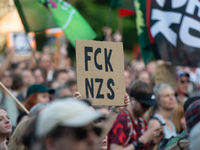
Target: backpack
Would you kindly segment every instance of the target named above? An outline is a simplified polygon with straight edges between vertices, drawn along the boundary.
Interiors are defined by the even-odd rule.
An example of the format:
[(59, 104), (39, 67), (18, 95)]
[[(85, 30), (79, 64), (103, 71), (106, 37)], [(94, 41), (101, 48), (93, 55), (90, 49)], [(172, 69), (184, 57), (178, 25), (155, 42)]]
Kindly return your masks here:
[[(181, 138), (174, 144), (168, 148), (167, 148), (163, 150), (188, 150), (189, 144), (188, 136), (188, 135)], [(185, 139), (186, 138), (188, 139)]]
[[(127, 146), (131, 139), (131, 136), (133, 132), (133, 126), (131, 118), (130, 117), (132, 116), (130, 116), (128, 111), (127, 110), (123, 111), (127, 114), (127, 120), (128, 124), (127, 124), (130, 129), (130, 131), (127, 139), (123, 146), (125, 146), (123, 147)], [(142, 128), (144, 128), (145, 124), (143, 120), (140, 118), (138, 118), (138, 124), (141, 124)]]
[[(164, 150), (166, 146), (169, 141), (170, 140), (174, 137), (173, 135), (170, 139), (166, 139), (165, 140), (164, 135), (163, 133), (163, 137), (160, 142), (158, 148), (158, 150)], [(160, 119), (154, 116), (155, 117), (150, 118), (153, 119), (155, 119), (159, 121), (161, 125), (162, 123)]]

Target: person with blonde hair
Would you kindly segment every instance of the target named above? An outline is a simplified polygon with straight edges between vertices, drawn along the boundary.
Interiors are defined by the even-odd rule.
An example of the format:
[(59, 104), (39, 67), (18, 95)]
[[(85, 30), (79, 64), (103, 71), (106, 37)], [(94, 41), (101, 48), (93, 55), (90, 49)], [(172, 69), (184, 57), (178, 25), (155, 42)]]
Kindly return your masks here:
[(176, 100), (174, 91), (170, 85), (166, 84), (160, 84), (162, 85), (158, 85), (154, 88), (154, 92), (156, 100), (158, 103), (158, 105), (153, 107), (150, 111), (147, 118), (150, 119), (148, 123), (148, 129), (153, 129), (160, 126), (164, 126), (164, 134), (163, 138), (164, 140), (157, 145), (160, 148), (164, 146), (165, 146), (166, 142), (172, 137), (177, 135), (176, 130), (172, 121), (171, 120), (172, 113), (176, 103)]
[(186, 129), (186, 122), (184, 114), (183, 104), (181, 104), (178, 100), (177, 103), (173, 111), (172, 115), (172, 119), (171, 119), (174, 124), (175, 128), (177, 133), (181, 133), (182, 131)]
[(24, 131), (24, 130), (29, 122), (30, 119), (26, 119), (19, 123), (10, 139), (8, 146), (8, 150), (28, 150), (28, 148), (24, 145), (22, 144), (21, 139), (22, 134)]

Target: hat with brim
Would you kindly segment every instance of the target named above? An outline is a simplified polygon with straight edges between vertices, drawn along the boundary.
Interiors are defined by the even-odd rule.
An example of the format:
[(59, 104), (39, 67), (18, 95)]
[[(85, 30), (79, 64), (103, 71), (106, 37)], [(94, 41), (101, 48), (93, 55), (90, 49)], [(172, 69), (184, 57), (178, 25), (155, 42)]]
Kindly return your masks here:
[(190, 76), (188, 73), (184, 73), (179, 75), (181, 79), (184, 75), (185, 76), (189, 78)]
[(64, 99), (66, 100), (56, 100), (50, 104), (49, 103), (48, 107), (39, 114), (38, 119), (36, 125), (36, 135), (39, 139), (40, 138), (44, 137), (57, 126), (72, 127), (82, 127), (91, 123), (98, 119), (103, 118), (105, 118), (105, 115), (91, 109), (84, 101), (77, 99), (69, 98)]
[(101, 118), (102, 119), (106, 118), (104, 117), (106, 116), (99, 113), (98, 114), (93, 112), (92, 114), (91, 111), (87, 111), (89, 112), (85, 112), (75, 117), (70, 119), (71, 120), (67, 120), (63, 121), (62, 125), (61, 123), (62, 126), (73, 127), (79, 127), (87, 125), (89, 123), (91, 123), (96, 120)]
[(54, 94), (55, 92), (55, 90), (50, 88), (48, 88), (45, 86), (41, 84), (34, 84), (32, 85), (28, 88), (26, 98), (27, 98), (31, 95), (35, 93), (39, 93), (48, 92), (50, 94)]
[(135, 98), (136, 100), (145, 104), (149, 106), (158, 105), (158, 103), (155, 98), (155, 95), (152, 93), (148, 94), (144, 93), (136, 93), (138, 94), (135, 93), (131, 93), (130, 96)]
[(184, 77), (182, 76), (187, 76), (189, 79), (190, 75), (188, 73), (183, 71), (184, 70), (180, 70), (177, 72), (180, 78)]

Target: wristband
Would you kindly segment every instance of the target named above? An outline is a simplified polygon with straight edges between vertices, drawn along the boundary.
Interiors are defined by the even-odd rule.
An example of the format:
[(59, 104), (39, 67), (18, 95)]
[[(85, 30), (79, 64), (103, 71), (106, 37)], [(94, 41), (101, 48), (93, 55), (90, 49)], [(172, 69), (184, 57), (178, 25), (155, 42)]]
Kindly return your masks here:
[(113, 108), (115, 107), (111, 107), (111, 110), (116, 113), (119, 114), (121, 112), (115, 109)]
[(133, 141), (133, 144), (136, 150), (138, 150), (145, 147), (145, 145), (137, 139), (137, 142), (135, 144)]

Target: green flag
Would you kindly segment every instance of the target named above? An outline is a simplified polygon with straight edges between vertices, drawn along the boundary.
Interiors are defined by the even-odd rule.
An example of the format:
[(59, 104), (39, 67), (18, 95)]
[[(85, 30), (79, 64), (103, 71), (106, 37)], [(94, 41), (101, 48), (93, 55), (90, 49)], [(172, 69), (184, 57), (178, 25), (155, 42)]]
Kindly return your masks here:
[(136, 21), (138, 37), (139, 42), (142, 53), (142, 56), (144, 60), (145, 64), (149, 63), (150, 61), (155, 60), (155, 57), (152, 44), (150, 43), (149, 36), (146, 24), (146, 1), (148, 0), (135, 0), (136, 19)]
[(26, 31), (27, 32), (33, 31), (34, 32), (39, 32), (43, 31), (48, 28), (51, 28), (58, 27), (58, 26), (55, 22), (52, 16), (48, 10), (36, 0), (14, 0), (16, 6), (21, 19), (23, 24)]
[(48, 28), (59, 27), (61, 27), (67, 37), (73, 46), (75, 46), (75, 40), (91, 40), (95, 38), (96, 34), (90, 26), (75, 8), (66, 2), (61, 0), (15, 0), (15, 3), (17, 8), (23, 24), (25, 28), (26, 32), (35, 31), (33, 32), (38, 32), (43, 31)]
[(59, 27), (61, 27), (67, 37), (73, 46), (75, 46), (75, 40), (91, 40), (95, 38), (96, 36), (96, 34), (90, 26), (75, 8), (68, 3), (64, 1), (60, 0), (38, 0), (42, 3), (48, 8), (52, 15), (55, 21)]

